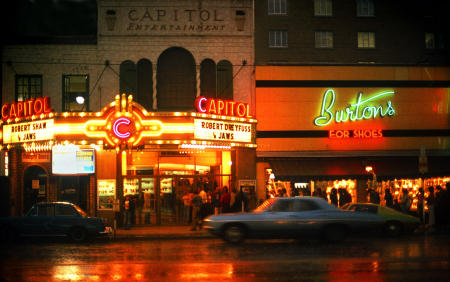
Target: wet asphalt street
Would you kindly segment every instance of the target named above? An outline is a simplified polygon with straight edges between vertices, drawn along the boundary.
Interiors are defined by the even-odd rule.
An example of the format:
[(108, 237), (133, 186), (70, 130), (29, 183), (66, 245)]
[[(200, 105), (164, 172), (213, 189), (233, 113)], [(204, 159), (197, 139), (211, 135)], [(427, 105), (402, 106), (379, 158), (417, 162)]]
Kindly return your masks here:
[(218, 239), (166, 240), (128, 240), (116, 241), (99, 239), (91, 242), (80, 244), (71, 243), (64, 239), (40, 240), (23, 240), (19, 243), (0, 246), (0, 281), (7, 281), (449, 281), (450, 273), (450, 235), (413, 235), (399, 238), (377, 238), (351, 239), (338, 244), (327, 244), (317, 241), (273, 240), (248, 240), (237, 246), (225, 243)]

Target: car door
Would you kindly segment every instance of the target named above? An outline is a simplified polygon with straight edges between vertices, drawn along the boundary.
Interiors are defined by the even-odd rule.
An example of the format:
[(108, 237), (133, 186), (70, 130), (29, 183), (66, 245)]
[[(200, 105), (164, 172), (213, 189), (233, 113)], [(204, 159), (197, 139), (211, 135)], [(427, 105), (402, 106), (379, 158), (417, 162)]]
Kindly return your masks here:
[(52, 205), (46, 204), (41, 204), (33, 207), (30, 211), (24, 218), (21, 230), (21, 234), (26, 235), (49, 235), (49, 230), (48, 226), (53, 216), (54, 210)]
[(293, 232), (299, 235), (310, 235), (320, 229), (322, 224), (323, 218), (328, 217), (324, 214), (324, 210), (317, 204), (313, 201), (309, 199), (301, 199), (297, 198), (294, 202), (293, 209), (293, 213), (291, 214), (292, 222), (291, 220), (292, 228)]
[(63, 235), (67, 234), (73, 226), (77, 226), (81, 217), (74, 207), (70, 205), (59, 204), (55, 206), (55, 214), (50, 224), (52, 231), (55, 235)]
[(293, 221), (295, 221), (295, 218), (293, 218), (293, 199), (278, 199), (268, 210), (264, 212), (264, 220), (261, 220), (258, 225), (258, 233), (269, 236), (274, 237), (282, 237), (289, 236), (292, 230), (293, 226)]

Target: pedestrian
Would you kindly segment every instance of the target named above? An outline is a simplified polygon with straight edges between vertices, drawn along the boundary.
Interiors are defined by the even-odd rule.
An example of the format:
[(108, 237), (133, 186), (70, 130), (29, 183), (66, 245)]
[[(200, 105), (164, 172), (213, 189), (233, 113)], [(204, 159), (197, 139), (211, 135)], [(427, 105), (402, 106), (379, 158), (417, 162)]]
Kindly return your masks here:
[(384, 199), (385, 201), (385, 205), (388, 207), (393, 208), (393, 197), (391, 193), (389, 188), (386, 188), (385, 191)]
[(334, 206), (338, 206), (338, 197), (336, 188), (332, 188), (329, 196), (331, 204), (336, 205)]
[(202, 198), (200, 195), (200, 189), (197, 194), (195, 194), (192, 200), (192, 226), (190, 230), (192, 231), (196, 231), (198, 227), (199, 231), (201, 228), (201, 222), (200, 224), (201, 218), (201, 209), (203, 205)]
[(242, 212), (246, 210), (247, 204), (247, 199), (245, 194), (242, 190), (242, 187), (239, 192), (236, 195), (235, 201), (233, 207), (233, 211), (236, 212)]
[(423, 216), (424, 198), (424, 192), (423, 188), (419, 188), (418, 190), (417, 197), (417, 215), (420, 219), (422, 223), (423, 221)]
[(222, 189), (221, 199), (220, 200), (220, 204), (222, 209), (221, 211), (222, 213), (226, 213), (230, 212), (230, 208), (231, 196), (229, 192), (228, 191), (228, 187), (226, 186), (225, 185)]
[(443, 220), (443, 218), (448, 216), (448, 214), (443, 214), (444, 209), (443, 196), (443, 191), (441, 186), (439, 185), (437, 185), (435, 189), (435, 215), (435, 225), (436, 229), (438, 229), (442, 226)]
[(428, 226), (432, 231), (435, 227), (435, 202), (434, 187), (432, 186), (431, 185), (428, 189), (428, 195), (426, 199), (426, 201), (428, 209)]
[(221, 192), (219, 188), (220, 187), (216, 187), (216, 190), (213, 192), (212, 197), (212, 203), (214, 210), (214, 215), (218, 215), (221, 211), (221, 202), (220, 204), (221, 197)]
[(380, 197), (378, 192), (374, 189), (370, 188), (369, 191), (369, 202), (376, 204), (379, 204), (380, 202)]
[(393, 208), (398, 211), (401, 211), (402, 210), (399, 202), (397, 198), (395, 200), (394, 198), (393, 204)]
[(185, 224), (189, 223), (190, 207), (190, 199), (188, 194), (187, 191), (184, 191), (184, 194), (182, 198), (183, 202), (183, 221)]
[(345, 193), (345, 189), (341, 188), (338, 188), (339, 202), (339, 207), (341, 207), (345, 205), (346, 201), (345, 196), (346, 198)]
[(200, 192), (198, 193), (202, 200), (202, 203), (200, 211), (200, 217), (201, 219), (205, 218), (207, 214), (208, 196), (203, 186), (204, 186), (202, 182)]
[(129, 195), (128, 194), (125, 198), (124, 202), (123, 207), (125, 214), (125, 229), (130, 229), (131, 223), (131, 202), (132, 202)]
[(248, 197), (247, 212), (250, 211), (254, 211), (252, 210), (256, 209), (257, 203), (256, 195), (254, 189), (250, 188), (250, 189)]
[(402, 193), (400, 205), (401, 205), (402, 212), (409, 214), (412, 202), (412, 200), (407, 189), (405, 188), (403, 188)]

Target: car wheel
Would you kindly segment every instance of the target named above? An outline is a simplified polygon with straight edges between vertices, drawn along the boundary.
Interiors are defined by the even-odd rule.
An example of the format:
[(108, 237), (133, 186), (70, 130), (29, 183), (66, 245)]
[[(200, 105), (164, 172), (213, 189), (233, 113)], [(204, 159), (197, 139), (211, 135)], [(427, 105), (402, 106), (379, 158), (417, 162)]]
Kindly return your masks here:
[(385, 230), (385, 232), (388, 236), (393, 237), (399, 236), (403, 231), (403, 227), (401, 223), (399, 222), (393, 221), (391, 221), (386, 223), (384, 228)]
[(75, 242), (81, 242), (86, 240), (87, 238), (87, 232), (84, 228), (78, 227), (72, 228), (69, 234), (69, 237)]
[(241, 242), (244, 240), (245, 236), (245, 231), (243, 227), (238, 225), (231, 225), (227, 227), (226, 227), (223, 234), (223, 237), (225, 241), (236, 244)]
[(332, 225), (325, 227), (323, 233), (323, 238), (325, 241), (332, 242), (336, 242), (343, 241), (345, 238), (347, 234), (347, 231), (345, 227), (344, 226), (336, 225)]

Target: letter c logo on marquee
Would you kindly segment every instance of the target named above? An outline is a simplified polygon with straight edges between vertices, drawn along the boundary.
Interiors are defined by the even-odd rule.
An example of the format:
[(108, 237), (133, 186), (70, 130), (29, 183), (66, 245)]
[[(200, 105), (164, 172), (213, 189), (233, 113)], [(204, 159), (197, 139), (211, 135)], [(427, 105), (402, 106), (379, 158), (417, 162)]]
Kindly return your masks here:
[(114, 122), (112, 127), (114, 135), (121, 139), (126, 139), (130, 137), (131, 135), (130, 128), (131, 120), (125, 117), (121, 117), (117, 119)]

